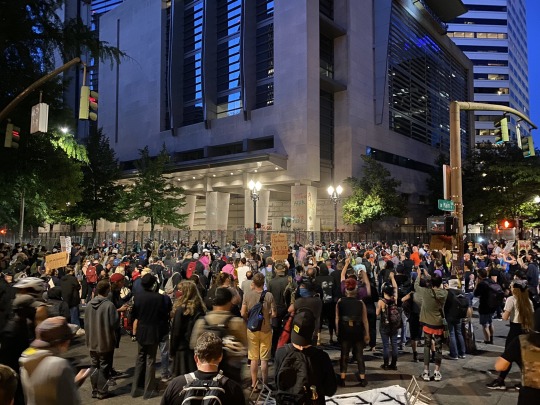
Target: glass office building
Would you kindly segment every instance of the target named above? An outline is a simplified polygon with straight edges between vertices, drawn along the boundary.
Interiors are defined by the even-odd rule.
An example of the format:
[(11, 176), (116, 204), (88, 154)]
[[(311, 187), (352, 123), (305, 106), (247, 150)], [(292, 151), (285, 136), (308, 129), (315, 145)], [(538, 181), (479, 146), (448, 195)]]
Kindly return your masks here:
[[(369, 155), (383, 163), (401, 183), (400, 191), (409, 199), (410, 215), (394, 222), (411, 223), (424, 216), (428, 178), (439, 154), (449, 152), (449, 102), (472, 99), (472, 64), (446, 34), (445, 18), (460, 15), (459, 0), (448, 0), (443, 11), (429, 8), (432, 1), (394, 0), (351, 1), (345, 0), (195, 0), (160, 2), (129, 0), (100, 16), (100, 38), (118, 46), (130, 56), (117, 67), (99, 65), (100, 103), (99, 123), (126, 168), (138, 157), (138, 150), (148, 145), (152, 153), (158, 153), (164, 143), (172, 156), (171, 179), (185, 188), (188, 198), (189, 228), (194, 229), (243, 229), (253, 227), (253, 208), (248, 187), (250, 179), (263, 183), (256, 215), (265, 229), (278, 229), (283, 222), (298, 230), (333, 230), (333, 206), (325, 190), (330, 185), (342, 184), (347, 177), (362, 175), (362, 155)], [(472, 123), (467, 112), (461, 113), (463, 153), (471, 148)], [(339, 229), (351, 229), (338, 218)]]
[[(472, 61), (474, 65), (474, 98), (476, 102), (497, 104), (511, 107), (529, 116), (527, 29), (525, 0), (491, 0), (487, 1), (471, 0), (463, 0), (469, 11), (450, 22), (448, 35)], [(494, 122), (500, 120), (502, 113), (492, 112), (475, 112), (475, 128), (476, 142), (494, 141)], [(511, 116), (509, 123), (510, 139), (516, 141), (516, 118)], [(521, 136), (529, 136), (529, 128), (525, 125), (520, 125)]]

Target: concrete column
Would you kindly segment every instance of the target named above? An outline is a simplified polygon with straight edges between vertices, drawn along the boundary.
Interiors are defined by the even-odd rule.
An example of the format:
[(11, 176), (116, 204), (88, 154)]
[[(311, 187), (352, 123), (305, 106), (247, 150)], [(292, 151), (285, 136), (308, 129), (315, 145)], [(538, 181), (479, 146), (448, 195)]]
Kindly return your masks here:
[(193, 229), (194, 225), (195, 216), (196, 200), (196, 196), (194, 195), (186, 195), (185, 198), (186, 205), (178, 210), (182, 214), (188, 214), (188, 216), (185, 222), (185, 225), (190, 228), (188, 229)]
[(229, 193), (213, 192), (206, 192), (206, 223), (205, 230), (222, 230), (227, 229), (229, 208), (230, 195)]
[(315, 231), (317, 226), (316, 218), (317, 214), (316, 210), (317, 204), (317, 190), (314, 186), (299, 185), (291, 186), (291, 206), (292, 228), (295, 230), (300, 230)]

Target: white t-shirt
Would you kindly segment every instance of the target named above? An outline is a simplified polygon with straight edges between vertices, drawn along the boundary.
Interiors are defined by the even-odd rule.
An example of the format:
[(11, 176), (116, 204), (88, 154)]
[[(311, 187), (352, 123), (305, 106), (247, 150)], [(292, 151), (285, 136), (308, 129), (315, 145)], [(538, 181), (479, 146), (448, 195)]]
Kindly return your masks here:
[(241, 286), (242, 286), (243, 281), (247, 280), (246, 273), (251, 270), (251, 267), (247, 265), (243, 266), (239, 266), (237, 269), (238, 281), (238, 285)]
[[(506, 300), (504, 311), (508, 311), (510, 312), (510, 316), (509, 320), (513, 323), (521, 323), (519, 316), (519, 311), (517, 307), (516, 300), (514, 296), (509, 296)], [(529, 300), (532, 309), (534, 313), (534, 310), (533, 303)]]

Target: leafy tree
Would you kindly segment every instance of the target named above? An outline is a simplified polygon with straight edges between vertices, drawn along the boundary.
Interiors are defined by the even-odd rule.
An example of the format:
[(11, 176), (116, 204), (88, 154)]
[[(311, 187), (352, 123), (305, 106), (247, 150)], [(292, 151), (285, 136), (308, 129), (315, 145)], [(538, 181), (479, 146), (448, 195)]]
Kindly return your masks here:
[(119, 220), (119, 214), (116, 208), (117, 204), (120, 199), (122, 188), (117, 182), (120, 176), (120, 172), (117, 159), (114, 150), (110, 147), (109, 140), (103, 133), (101, 128), (94, 133), (91, 133), (87, 141), (86, 147), (89, 163), (81, 168), (84, 176), (82, 184), (82, 193), (81, 200), (67, 212), (69, 217), (63, 222), (83, 223), (87, 221), (91, 222), (94, 235), (95, 236), (97, 225), (97, 221), (102, 218), (112, 222)]
[(359, 179), (352, 177), (345, 181), (351, 186), (352, 194), (344, 201), (343, 208), (343, 218), (346, 223), (351, 224), (373, 223), (373, 221), (380, 220), (386, 217), (398, 216), (402, 216), (405, 211), (405, 203), (402, 197), (396, 189), (400, 186), (400, 182), (392, 178), (390, 173), (382, 164), (367, 156), (361, 156), (364, 161), (363, 173), (363, 177)]
[(131, 185), (127, 186), (123, 195), (121, 205), (128, 219), (135, 219), (146, 217), (151, 226), (151, 238), (153, 238), (154, 229), (156, 224), (171, 225), (182, 229), (187, 215), (178, 212), (186, 203), (183, 189), (174, 185), (175, 184), (163, 175), (170, 158), (165, 146), (157, 157), (150, 157), (148, 146), (140, 151), (140, 158), (135, 164), (138, 172)]
[(538, 156), (524, 158), (521, 150), (512, 144), (488, 145), (474, 151), (465, 166), (463, 176), (464, 216), (465, 223), (481, 223), (485, 225), (492, 225), (504, 218), (531, 217), (531, 220), (538, 217), (533, 200), (539, 194), (540, 186), (540, 160)]
[(18, 226), (20, 214), (20, 201), (24, 196), (25, 202), (25, 223), (29, 226), (40, 226), (45, 222), (51, 222), (58, 218), (58, 215), (80, 199), (81, 194), (79, 186), (82, 179), (81, 164), (86, 161), (85, 148), (75, 143), (73, 135), (52, 132), (49, 137), (43, 136), (21, 137), (21, 147), (17, 149), (0, 148), (0, 182), (5, 186), (0, 189), (0, 201), (2, 201), (0, 213), (0, 221), (12, 227)]
[[(25, 223), (39, 225), (45, 222), (55, 221), (62, 217), (69, 222), (81, 220), (67, 216), (65, 210), (81, 199), (79, 185), (82, 178), (81, 164), (86, 158), (84, 148), (80, 147), (72, 136), (59, 134), (53, 131), (43, 135), (29, 135), (30, 107), (38, 102), (38, 94), (32, 94), (20, 103), (10, 114), (13, 123), (21, 128), (21, 141), (19, 150), (0, 148), (0, 180), (3, 186), (0, 192), (0, 221), (13, 227), (18, 223), (20, 200), (24, 196), (26, 204)], [(118, 63), (124, 53), (100, 40), (97, 31), (93, 31), (78, 18), (62, 19), (58, 16), (63, 12), (65, 0), (32, 0), (22, 1), (0, 0), (0, 52), (2, 59), (0, 66), (0, 77), (2, 81), (0, 88), (0, 111), (27, 87), (61, 64), (78, 56), (88, 54), (88, 59), (107, 59)], [(66, 125), (73, 128), (75, 124), (74, 113), (64, 106), (63, 93), (68, 83), (59, 78), (46, 83), (40, 88), (49, 106), (49, 129)], [(5, 128), (6, 122), (0, 122), (0, 132)]]

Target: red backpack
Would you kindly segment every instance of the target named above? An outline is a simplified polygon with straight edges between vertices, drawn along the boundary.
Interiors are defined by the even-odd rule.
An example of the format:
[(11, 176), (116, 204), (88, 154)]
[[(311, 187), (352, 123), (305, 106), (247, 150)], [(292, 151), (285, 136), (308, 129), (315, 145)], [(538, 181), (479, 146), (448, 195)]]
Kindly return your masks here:
[(89, 265), (87, 268), (86, 273), (86, 277), (87, 283), (97, 283), (97, 279), (98, 279), (96, 267), (93, 265)]
[(197, 261), (195, 259), (188, 264), (186, 271), (186, 278), (189, 279), (190, 279), (193, 273), (195, 272), (196, 268)]

